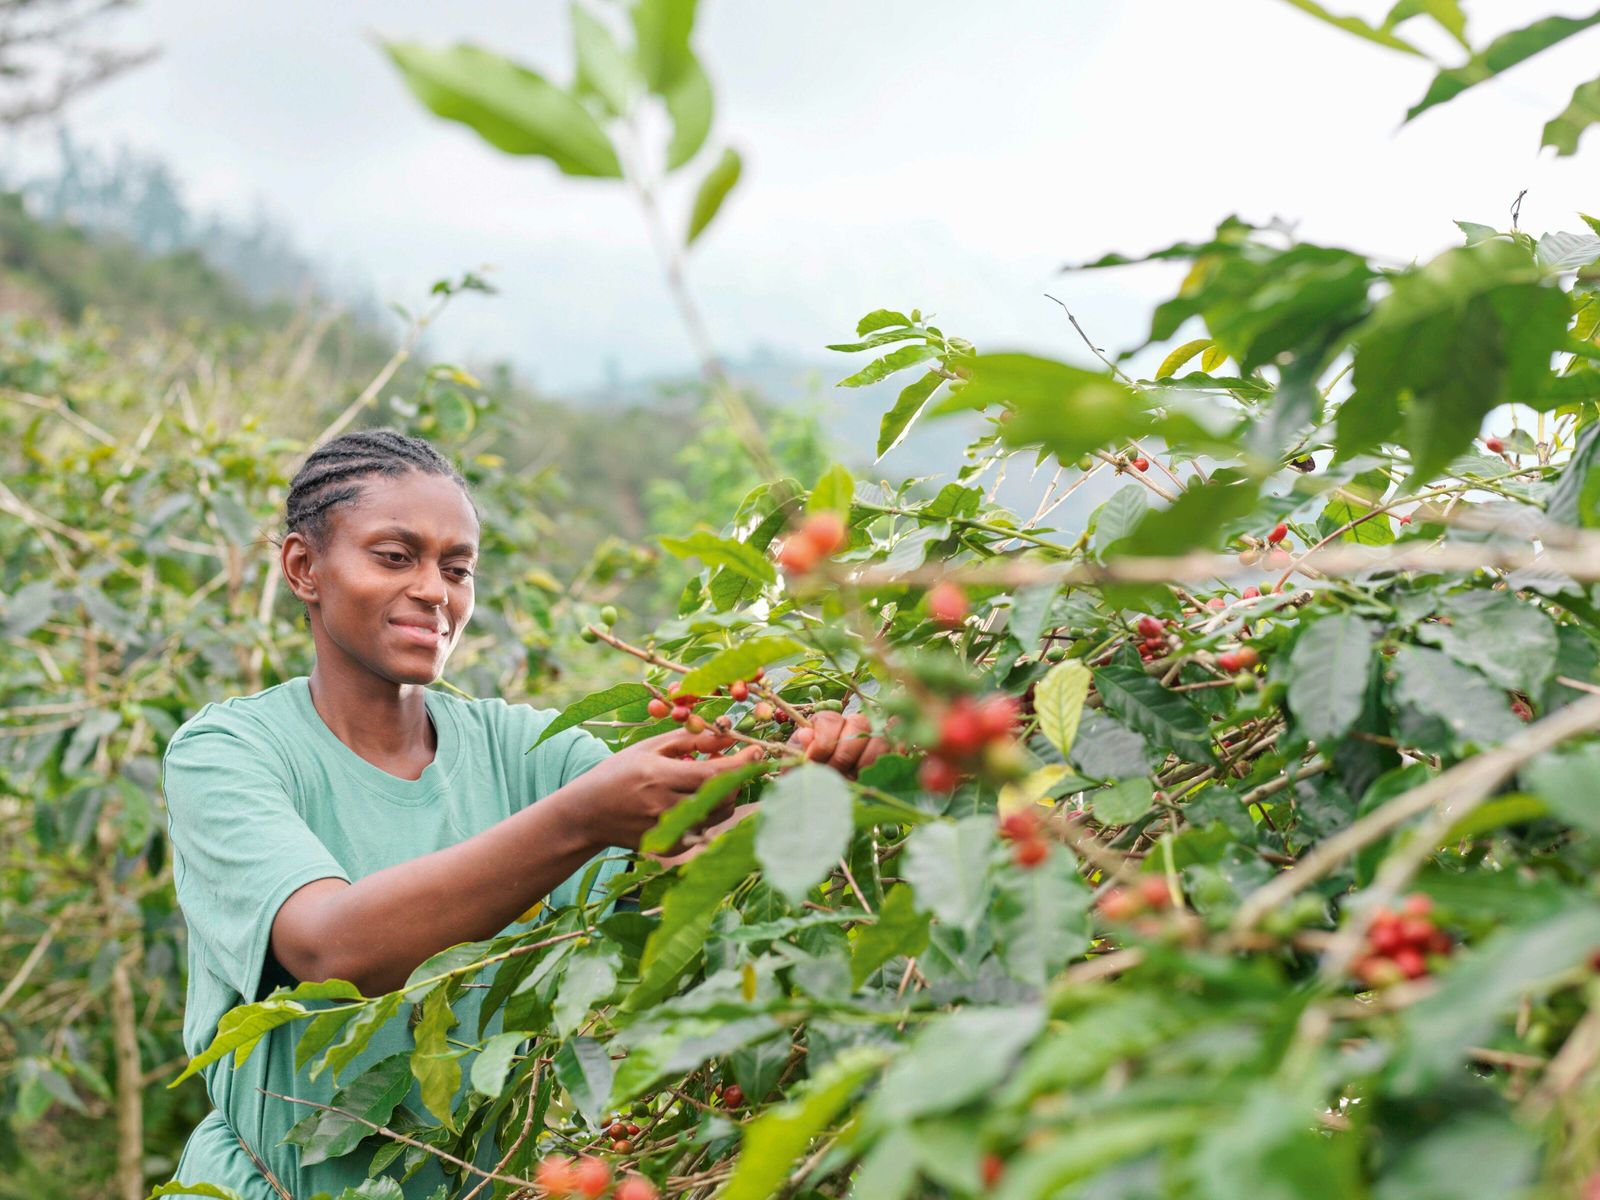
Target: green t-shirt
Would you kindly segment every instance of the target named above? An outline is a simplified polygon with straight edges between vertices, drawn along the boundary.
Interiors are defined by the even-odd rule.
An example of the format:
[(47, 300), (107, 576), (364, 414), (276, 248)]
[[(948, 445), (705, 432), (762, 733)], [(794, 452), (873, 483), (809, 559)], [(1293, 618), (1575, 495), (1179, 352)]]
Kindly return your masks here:
[[(334, 735), (312, 705), (308, 678), (299, 677), (252, 695), (207, 705), (175, 733), (162, 760), (177, 893), (187, 924), (189, 972), (183, 1038), (191, 1056), (208, 1046), (225, 1011), (260, 998), (272, 920), (287, 896), (310, 881), (332, 877), (350, 881), (460, 842), (564, 786), (611, 753), (602, 741), (575, 727), (526, 752), (557, 712), (493, 699), (469, 701), (432, 689), (424, 697), (437, 739), (436, 757), (415, 781), (393, 776), (361, 758)], [(294, 1071), (294, 1048), (304, 1021), (270, 1031), (238, 1069), (228, 1056), (203, 1071), (214, 1110), (190, 1137), (174, 1178), (230, 1186), (248, 1200), (276, 1200), (276, 1195), (238, 1144), (237, 1133), (297, 1200), (325, 1191), (334, 1196), (365, 1178), (370, 1149), (302, 1168), (299, 1147), (280, 1143), (291, 1125), (314, 1110), (263, 1096), (258, 1088), (328, 1104), (336, 1087), (326, 1071), (314, 1082)], [(414, 1045), (408, 1024), (395, 1020), (339, 1076), (347, 1084), (373, 1063)], [(433, 1161), (403, 1186), (408, 1197), (428, 1197), (445, 1178)], [(475, 1032), (483, 989), (468, 989), (453, 1007), (463, 1030)], [(550, 894), (552, 906), (573, 903), (582, 869)], [(600, 871), (596, 892), (625, 864), (615, 851)], [(417, 1084), (405, 1103), (422, 1113)], [(479, 1157), (492, 1166), (495, 1147), (485, 1144)]]

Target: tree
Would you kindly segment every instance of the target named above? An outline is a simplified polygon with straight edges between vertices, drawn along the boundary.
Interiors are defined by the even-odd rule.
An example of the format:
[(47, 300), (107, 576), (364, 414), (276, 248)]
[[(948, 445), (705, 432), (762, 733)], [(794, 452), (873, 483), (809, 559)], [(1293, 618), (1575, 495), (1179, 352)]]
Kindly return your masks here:
[(76, 97), (155, 57), (152, 48), (132, 49), (105, 44), (99, 35), (107, 19), (134, 6), (134, 0), (0, 0), (0, 126), (18, 127), (56, 115)]

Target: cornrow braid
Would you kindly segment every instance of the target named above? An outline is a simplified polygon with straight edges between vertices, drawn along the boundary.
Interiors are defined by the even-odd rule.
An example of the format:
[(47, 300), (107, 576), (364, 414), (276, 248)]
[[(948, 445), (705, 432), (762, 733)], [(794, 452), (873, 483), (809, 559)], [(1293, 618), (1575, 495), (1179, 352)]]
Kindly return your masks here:
[(363, 479), (377, 475), (392, 477), (411, 471), (447, 477), (459, 485), (471, 501), (471, 494), (465, 479), (428, 441), (387, 428), (346, 432), (317, 448), (303, 463), (291, 483), (286, 503), (286, 532), (298, 532), (320, 551), (326, 546), (332, 510), (361, 496)]

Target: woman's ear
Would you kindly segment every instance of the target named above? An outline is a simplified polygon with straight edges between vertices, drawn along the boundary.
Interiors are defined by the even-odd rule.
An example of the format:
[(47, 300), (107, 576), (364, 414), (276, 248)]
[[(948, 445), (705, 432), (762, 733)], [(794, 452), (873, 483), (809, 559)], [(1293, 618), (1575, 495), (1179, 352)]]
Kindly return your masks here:
[(285, 580), (294, 596), (303, 602), (314, 602), (318, 599), (313, 569), (316, 556), (307, 540), (298, 532), (292, 532), (285, 539), (280, 549), (280, 565)]

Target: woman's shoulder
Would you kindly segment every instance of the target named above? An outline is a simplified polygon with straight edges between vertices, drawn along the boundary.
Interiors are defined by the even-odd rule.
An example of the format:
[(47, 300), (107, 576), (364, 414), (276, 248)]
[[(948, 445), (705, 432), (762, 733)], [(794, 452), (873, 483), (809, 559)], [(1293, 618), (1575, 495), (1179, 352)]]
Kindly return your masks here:
[[(523, 751), (532, 748), (561, 713), (561, 709), (542, 707), (526, 701), (510, 700), (500, 697), (468, 698), (439, 688), (429, 692), (433, 702), (447, 708), (463, 723), (483, 730), (496, 740), (516, 742)], [(583, 731), (576, 727), (569, 727), (551, 735), (545, 747), (555, 744), (565, 749), (568, 741), (581, 735)]]
[(205, 704), (178, 727), (168, 741), (168, 748), (202, 733), (211, 732), (226, 734), (249, 741), (275, 742), (273, 730), (282, 727), (285, 717), (294, 711), (294, 688), (303, 684), (305, 677), (297, 677), (250, 694), (230, 697)]

